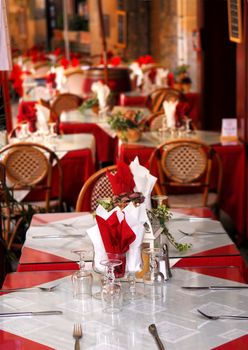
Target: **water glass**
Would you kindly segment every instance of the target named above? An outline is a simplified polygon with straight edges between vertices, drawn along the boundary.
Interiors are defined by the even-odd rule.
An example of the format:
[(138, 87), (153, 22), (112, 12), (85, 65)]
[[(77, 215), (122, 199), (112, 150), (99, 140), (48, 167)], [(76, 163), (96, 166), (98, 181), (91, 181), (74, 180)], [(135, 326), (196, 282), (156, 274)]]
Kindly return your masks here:
[(103, 312), (113, 314), (118, 313), (121, 311), (123, 302), (123, 296), (122, 291), (121, 284), (116, 282), (117, 283), (109, 284), (105, 284), (102, 289), (102, 304)]
[(76, 249), (75, 250), (71, 251), (79, 256), (79, 271), (76, 271), (72, 276), (73, 294), (73, 298), (82, 300), (83, 299), (91, 298), (92, 294), (92, 289), (93, 277), (91, 273), (89, 271), (85, 270), (85, 266), (84, 257), (86, 252), (84, 250)]

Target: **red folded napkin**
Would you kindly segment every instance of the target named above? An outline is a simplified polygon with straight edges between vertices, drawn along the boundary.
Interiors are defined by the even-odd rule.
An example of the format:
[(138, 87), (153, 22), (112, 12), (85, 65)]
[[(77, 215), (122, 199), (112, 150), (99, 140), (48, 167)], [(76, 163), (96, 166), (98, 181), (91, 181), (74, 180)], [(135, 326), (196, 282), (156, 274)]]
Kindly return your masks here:
[(96, 214), (96, 219), (106, 253), (120, 254), (119, 258), (123, 263), (115, 269), (115, 276), (118, 278), (123, 277), (125, 273), (126, 259), (125, 253), (129, 250), (130, 244), (136, 239), (136, 235), (127, 223), (125, 217), (120, 223), (116, 211), (106, 220)]
[(129, 193), (133, 191), (135, 186), (135, 183), (130, 169), (128, 165), (122, 161), (117, 162), (117, 172), (114, 174), (109, 173), (111, 172), (107, 172), (107, 175), (111, 184), (114, 195), (118, 195), (124, 193)]

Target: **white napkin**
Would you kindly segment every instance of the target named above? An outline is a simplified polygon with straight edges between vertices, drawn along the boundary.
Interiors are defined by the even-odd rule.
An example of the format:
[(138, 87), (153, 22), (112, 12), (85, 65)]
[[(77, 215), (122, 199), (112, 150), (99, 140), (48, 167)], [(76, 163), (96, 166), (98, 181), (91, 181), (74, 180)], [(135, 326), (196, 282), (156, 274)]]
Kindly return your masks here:
[(154, 86), (151, 80), (149, 74), (150, 76), (150, 71), (148, 71), (143, 74), (143, 80), (142, 91), (147, 92), (151, 92), (153, 90)]
[(167, 87), (167, 78), (169, 71), (170, 70), (162, 68), (158, 68), (156, 69), (155, 84), (156, 86), (160, 86)]
[(64, 68), (61, 66), (55, 68), (56, 77), (55, 81), (56, 81), (57, 90), (61, 91), (59, 92), (65, 92), (69, 90), (65, 88), (66, 83), (66, 77), (64, 75)]
[(37, 129), (42, 132), (44, 133), (48, 133), (49, 131), (48, 123), (50, 118), (50, 109), (49, 109), (44, 106), (40, 104), (36, 104), (35, 106), (37, 113), (36, 112), (37, 118)]
[[(134, 206), (133, 203), (129, 203), (127, 207), (122, 211), (118, 206), (109, 212), (107, 212), (100, 204), (96, 210), (96, 214), (106, 220), (114, 213), (112, 212), (117, 212), (117, 216), (120, 223), (124, 218), (124, 212), (125, 214), (125, 218), (128, 224), (135, 234), (137, 239), (133, 242), (130, 246), (127, 256), (126, 268), (130, 271), (134, 272), (139, 270), (141, 265), (141, 260), (140, 247), (142, 243), (144, 234), (144, 224), (147, 220), (145, 205), (143, 204), (137, 207)], [(95, 267), (98, 271), (103, 272), (105, 268), (99, 263), (104, 257), (106, 252), (104, 246), (99, 229), (97, 225), (96, 225), (86, 231), (91, 240), (94, 247), (94, 263)]]
[(176, 107), (178, 103), (178, 100), (174, 101), (165, 101), (163, 102), (163, 106), (165, 113), (167, 123), (167, 127), (170, 128), (175, 128), (176, 124), (176, 120), (175, 115), (176, 111)]
[(154, 186), (157, 180), (157, 178), (150, 174), (149, 170), (143, 166), (141, 165), (140, 165), (138, 157), (136, 157), (130, 164), (129, 166), (134, 178), (135, 186), (134, 190), (143, 194), (145, 198), (145, 202), (146, 206), (147, 209), (151, 209), (151, 193)]
[(100, 81), (93, 83), (91, 87), (92, 92), (96, 93), (99, 104), (99, 106), (100, 110), (104, 110), (107, 106), (107, 100), (109, 96), (110, 92), (110, 90), (108, 86), (104, 84)]
[(136, 208), (131, 202), (124, 210), (126, 220), (128, 224), (132, 229), (136, 236), (136, 238), (132, 244), (131, 244), (127, 253), (126, 266), (126, 270), (130, 272), (136, 272), (140, 270), (142, 262), (141, 253), (141, 245), (143, 241), (144, 235), (144, 223), (148, 220), (147, 216), (145, 202)]
[(131, 72), (130, 76), (131, 80), (134, 80), (136, 77), (136, 85), (137, 87), (141, 87), (143, 80), (143, 72), (141, 68), (137, 62), (133, 62), (129, 67), (132, 72)]

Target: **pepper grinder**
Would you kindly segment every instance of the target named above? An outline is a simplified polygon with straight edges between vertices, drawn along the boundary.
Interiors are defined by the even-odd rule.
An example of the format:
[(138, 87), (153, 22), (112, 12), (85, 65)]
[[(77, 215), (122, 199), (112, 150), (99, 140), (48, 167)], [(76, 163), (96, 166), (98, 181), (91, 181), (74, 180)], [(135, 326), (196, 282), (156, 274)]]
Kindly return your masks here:
[(164, 274), (165, 280), (167, 280), (172, 277), (172, 273), (170, 268), (169, 257), (169, 251), (168, 246), (165, 242), (163, 245), (163, 252), (165, 264), (165, 269)]

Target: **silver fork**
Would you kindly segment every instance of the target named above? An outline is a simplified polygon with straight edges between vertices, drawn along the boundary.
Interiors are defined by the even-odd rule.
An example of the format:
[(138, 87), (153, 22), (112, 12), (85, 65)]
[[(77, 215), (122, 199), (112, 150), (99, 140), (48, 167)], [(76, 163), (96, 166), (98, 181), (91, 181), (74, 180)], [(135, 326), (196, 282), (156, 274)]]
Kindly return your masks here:
[(81, 324), (74, 324), (73, 333), (73, 337), (75, 340), (74, 350), (80, 350), (80, 344), (79, 340), (81, 339), (83, 335), (82, 328)]
[(192, 236), (196, 234), (205, 235), (203, 234), (207, 235), (211, 235), (226, 234), (226, 232), (220, 231), (221, 232), (205, 231), (197, 231), (190, 233), (191, 232), (186, 232), (180, 229), (178, 229), (179, 232), (187, 236)]
[(229, 319), (244, 320), (248, 320), (248, 316), (231, 315), (219, 315), (217, 316), (209, 315), (205, 313), (198, 309), (197, 310), (198, 312), (205, 317), (211, 320), (225, 319)]

